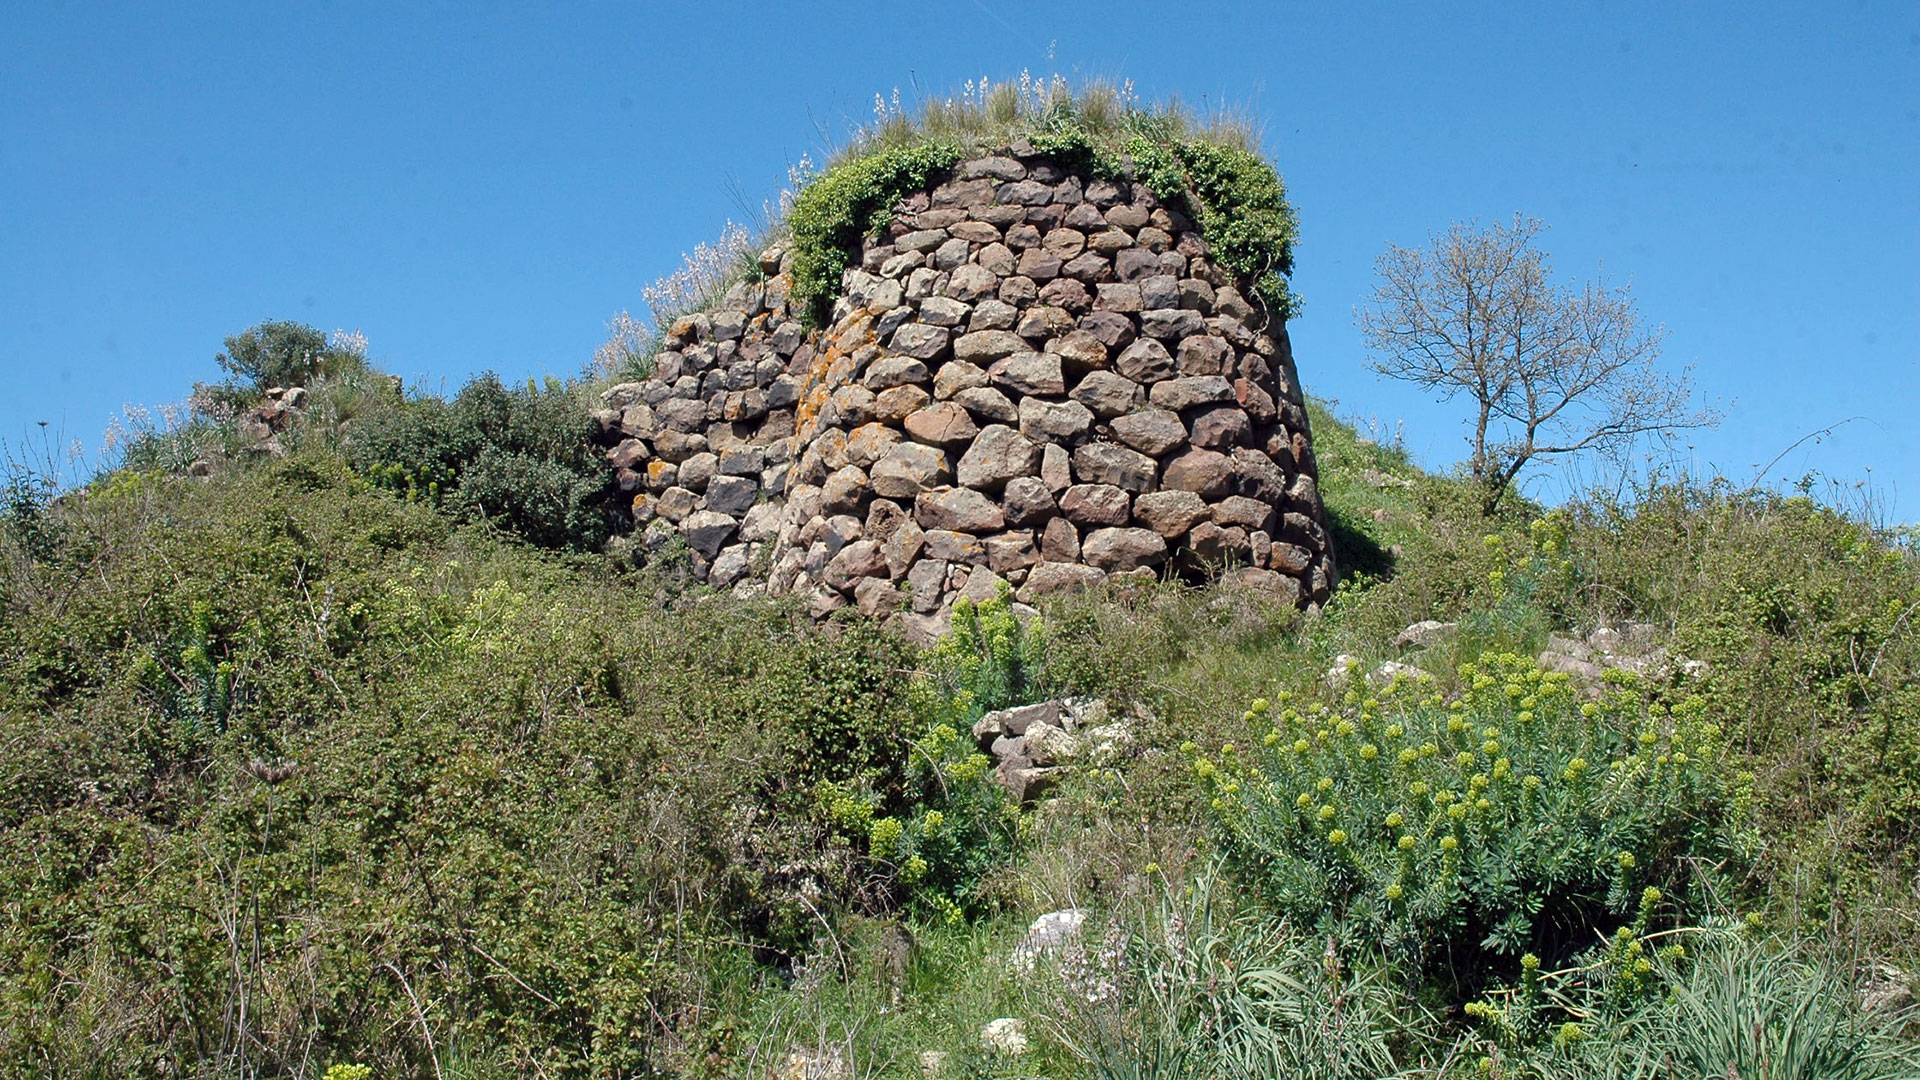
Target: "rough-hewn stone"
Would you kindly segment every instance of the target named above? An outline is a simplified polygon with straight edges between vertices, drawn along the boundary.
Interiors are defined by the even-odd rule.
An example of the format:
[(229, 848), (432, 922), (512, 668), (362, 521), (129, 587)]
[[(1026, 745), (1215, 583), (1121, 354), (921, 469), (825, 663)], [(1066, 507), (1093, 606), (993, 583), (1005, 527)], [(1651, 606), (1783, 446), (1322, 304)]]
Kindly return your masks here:
[(1022, 601), (1073, 588), (1167, 572), (1194, 581), (1212, 575), (1304, 604), (1323, 602), (1332, 586), (1332, 561), (1302, 396), (1284, 324), (1213, 259), (1196, 226), (1131, 177), (1094, 180), (1026, 146), (961, 162), (948, 181), (904, 200), (894, 223), (855, 256), (830, 324), (809, 331), (791, 298), (790, 252), (763, 254), (764, 281), (733, 286), (711, 309), (674, 321), (651, 378), (606, 390), (590, 426), (643, 556), (683, 539), (695, 574), (716, 587), (796, 593), (816, 617), (851, 604), (870, 617), (898, 618), (919, 641), (943, 631), (956, 597), (989, 598), (1011, 583)]

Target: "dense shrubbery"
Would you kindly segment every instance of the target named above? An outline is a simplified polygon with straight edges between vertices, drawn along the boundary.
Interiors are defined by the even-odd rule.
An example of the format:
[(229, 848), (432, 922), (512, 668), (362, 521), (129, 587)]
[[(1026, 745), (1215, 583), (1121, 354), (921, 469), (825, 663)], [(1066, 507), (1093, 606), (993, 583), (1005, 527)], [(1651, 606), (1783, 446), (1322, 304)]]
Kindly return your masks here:
[[(1316, 416), (1323, 486), (1348, 545), (1374, 562), (1317, 618), (1243, 592), (1142, 586), (1054, 601), (1042, 622), (1022, 622), (1003, 599), (960, 612), (952, 636), (926, 652), (859, 618), (814, 624), (781, 605), (720, 598), (580, 553), (546, 553), (501, 537), (578, 550), (596, 542), (585, 480), (599, 476), (575, 389), (480, 380), (448, 402), (340, 378), (319, 383), (282, 456), (219, 457), (208, 480), (178, 476), (182, 455), (219, 450), (204, 430), (72, 493), (15, 470), (0, 527), (0, 1075), (307, 1075), (359, 1063), (378, 1076), (767, 1076), (798, 1050), (833, 1050), (863, 1075), (918, 1077), (921, 1049), (948, 1051), (947, 1076), (1171, 1076), (1749, 1076), (1791, 1060), (1805, 1077), (1912, 1073), (1908, 1014), (1861, 1009), (1853, 949), (1880, 960), (1874, 993), (1897, 1003), (1915, 912), (1919, 569), (1906, 546), (1811, 500), (1683, 485), (1488, 520), (1446, 479), (1381, 482), (1406, 461)], [(1106, 695), (1133, 741), (1030, 813), (1010, 807), (968, 734), (980, 711), (1062, 692)], [(1655, 623), (1667, 647), (1707, 664), (1587, 691), (1523, 662), (1554, 633), (1630, 617)], [(1068, 905), (1092, 912), (1081, 943), (1022, 976), (1003, 961), (1030, 916)], [(1333, 690), (1323, 677), (1336, 652), (1419, 663), (1434, 679)], [(998, 1015), (1030, 1018), (1023, 1059), (984, 1049), (979, 1026)], [(1385, 645), (1409, 621), (1457, 618), (1454, 639), (1398, 652)], [(876, 971), (875, 949), (905, 939), (904, 968)]]
[(1516, 973), (1521, 954), (1559, 963), (1628, 922), (1647, 889), (1665, 897), (1662, 918), (1684, 920), (1709, 911), (1699, 868), (1730, 874), (1740, 791), (1725, 762), (1724, 735), (1696, 698), (1669, 709), (1626, 686), (1589, 701), (1564, 674), (1543, 672), (1516, 656), (1492, 656), (1460, 670), (1461, 691), (1448, 699), (1433, 689), (1433, 679), (1348, 692), (1342, 704), (1271, 708), (1263, 698), (1250, 710), (1255, 726), (1268, 728), (1256, 747), (1193, 750), (1193, 768), (1210, 790), (1225, 852), (1279, 910), (1301, 924), (1378, 945), (1386, 957), (1414, 972), (1432, 965), (1469, 991), (1484, 978)]
[(816, 817), (806, 778), (905, 775), (906, 659), (897, 638), (857, 629), (830, 639), (774, 608), (662, 610), (650, 585), (564, 565), (455, 528), (429, 507), (376, 497), (335, 458), (313, 450), (211, 486), (161, 479), (104, 486), (57, 509), (66, 528), (53, 551), (37, 557), (7, 531), (0, 646), (0, 725), (11, 763), (0, 786), (1, 1053), (13, 1073), (129, 1074), (165, 1059), (213, 1073), (295, 1070), (314, 1042), (400, 1075), (425, 1069), (426, 1044), (410, 995), (435, 1003), (428, 1022), (438, 1046), (513, 1071), (627, 1075), (670, 1052), (704, 989), (704, 958), (732, 939), (791, 953), (818, 929), (802, 897), (833, 906), (861, 894), (854, 856)]
[(593, 549), (610, 535), (607, 470), (588, 440), (590, 422), (577, 389), (553, 380), (508, 389), (490, 372), (467, 384), (450, 402), (427, 396), (409, 400), (365, 419), (345, 441), (349, 458), (377, 485), (443, 506), (466, 519), (486, 521), (540, 547)]

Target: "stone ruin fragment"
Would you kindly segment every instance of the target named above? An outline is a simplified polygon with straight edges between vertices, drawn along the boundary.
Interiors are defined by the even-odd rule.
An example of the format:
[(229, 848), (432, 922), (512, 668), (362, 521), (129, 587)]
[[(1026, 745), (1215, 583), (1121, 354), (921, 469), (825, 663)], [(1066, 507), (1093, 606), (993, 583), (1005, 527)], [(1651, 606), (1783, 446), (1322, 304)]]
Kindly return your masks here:
[(959, 163), (944, 180), (900, 203), (889, 228), (860, 251), (825, 327), (809, 330), (790, 291), (793, 253), (775, 247), (759, 259), (765, 280), (735, 285), (713, 309), (675, 321), (650, 379), (612, 386), (595, 418), (641, 553), (680, 552), (695, 577), (717, 588), (799, 594), (815, 618), (852, 604), (870, 616), (899, 616), (917, 636), (937, 635), (958, 598), (988, 599), (1007, 587), (1019, 601), (1132, 575), (1226, 580), (1308, 607), (1328, 598), (1335, 573), (1304, 404), (1284, 322), (1271, 315), (1253, 290), (1211, 259), (1199, 228), (1137, 183), (1084, 178), (1043, 157), (988, 156)]

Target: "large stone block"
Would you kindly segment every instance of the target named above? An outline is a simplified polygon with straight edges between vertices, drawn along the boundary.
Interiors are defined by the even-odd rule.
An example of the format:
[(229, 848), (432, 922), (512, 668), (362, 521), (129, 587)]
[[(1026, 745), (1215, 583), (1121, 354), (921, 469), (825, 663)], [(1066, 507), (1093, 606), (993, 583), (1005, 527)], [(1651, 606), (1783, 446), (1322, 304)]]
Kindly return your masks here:
[(961, 457), (957, 469), (957, 479), (963, 486), (984, 490), (997, 490), (1012, 478), (1034, 474), (1040, 463), (1042, 446), (1016, 430), (1002, 425), (990, 425), (981, 431)]

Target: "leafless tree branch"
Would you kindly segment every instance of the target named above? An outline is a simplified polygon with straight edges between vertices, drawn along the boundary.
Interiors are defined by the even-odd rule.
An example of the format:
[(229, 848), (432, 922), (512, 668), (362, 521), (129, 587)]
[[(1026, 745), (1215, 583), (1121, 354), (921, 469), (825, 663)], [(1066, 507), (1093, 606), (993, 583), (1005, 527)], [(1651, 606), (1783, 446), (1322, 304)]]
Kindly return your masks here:
[(1693, 409), (1690, 380), (1661, 373), (1655, 366), (1665, 334), (1664, 326), (1644, 324), (1627, 286), (1611, 286), (1604, 277), (1571, 289), (1553, 283), (1546, 254), (1534, 245), (1546, 225), (1517, 215), (1511, 224), (1456, 223), (1420, 250), (1393, 246), (1376, 262), (1376, 289), (1356, 317), (1376, 371), (1435, 393), (1444, 401), (1465, 394), (1475, 405), (1469, 471), (1484, 491), (1483, 509), (1490, 514), (1529, 462), (1590, 450), (1611, 451), (1646, 435), (1714, 425), (1720, 417), (1712, 409)]

